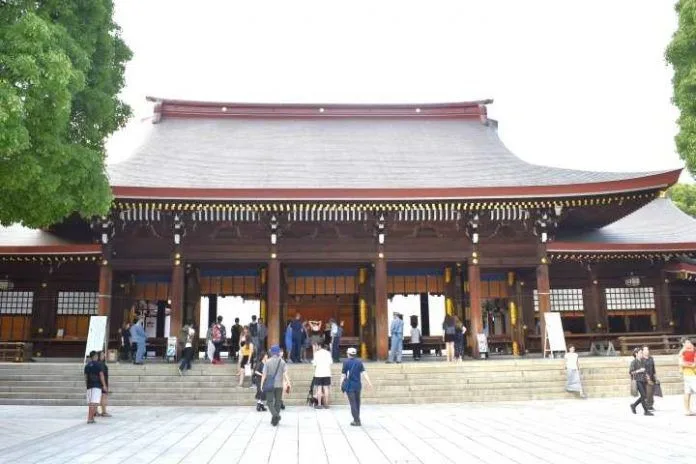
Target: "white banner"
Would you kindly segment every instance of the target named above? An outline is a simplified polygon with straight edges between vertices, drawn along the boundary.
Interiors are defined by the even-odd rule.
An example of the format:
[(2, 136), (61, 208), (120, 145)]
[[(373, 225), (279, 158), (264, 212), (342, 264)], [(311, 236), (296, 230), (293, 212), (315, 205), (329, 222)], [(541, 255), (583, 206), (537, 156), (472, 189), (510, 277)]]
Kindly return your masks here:
[(86, 363), (87, 357), (91, 351), (104, 351), (106, 339), (107, 316), (91, 316), (90, 321), (88, 334), (83, 362)]

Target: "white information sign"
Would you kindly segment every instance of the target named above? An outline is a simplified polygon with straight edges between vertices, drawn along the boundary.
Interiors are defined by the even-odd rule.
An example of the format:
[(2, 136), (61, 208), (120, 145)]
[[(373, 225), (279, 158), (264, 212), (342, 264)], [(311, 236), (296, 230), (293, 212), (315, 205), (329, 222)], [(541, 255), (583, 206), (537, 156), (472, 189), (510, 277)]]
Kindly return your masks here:
[(546, 357), (547, 353), (553, 355), (553, 352), (566, 352), (567, 350), (560, 313), (556, 312), (546, 312), (544, 315), (545, 324), (544, 345), (544, 357)]
[(486, 357), (489, 350), (488, 348), (487, 337), (484, 333), (480, 333), (476, 335), (477, 339), (478, 349), (481, 358), (485, 358)]
[(175, 337), (168, 337), (167, 342), (166, 357), (168, 361), (175, 360), (176, 358), (177, 338)]
[(91, 316), (90, 319), (89, 329), (85, 351), (84, 361), (86, 364), (87, 357), (91, 351), (105, 351), (106, 334), (107, 322), (108, 316)]

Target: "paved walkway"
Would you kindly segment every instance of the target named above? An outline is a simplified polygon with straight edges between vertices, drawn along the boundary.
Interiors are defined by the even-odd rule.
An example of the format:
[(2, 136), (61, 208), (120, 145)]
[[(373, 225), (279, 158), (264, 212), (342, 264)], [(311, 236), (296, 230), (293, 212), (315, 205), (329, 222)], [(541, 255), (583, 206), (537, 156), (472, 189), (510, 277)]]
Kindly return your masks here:
[(680, 396), (658, 399), (656, 417), (633, 416), (628, 407), (629, 399), (601, 399), (494, 404), (371, 406), (364, 407), (362, 428), (352, 428), (347, 407), (318, 411), (303, 407), (288, 408), (278, 428), (271, 427), (269, 413), (258, 413), (252, 408), (112, 408), (113, 418), (99, 420), (94, 426), (85, 424), (85, 408), (67, 407), (0, 406), (0, 463), (129, 463), (280, 463), (375, 463), (569, 463), (592, 462), (615, 463), (655, 462), (683, 463), (693, 462), (693, 434), (696, 418), (683, 416)]

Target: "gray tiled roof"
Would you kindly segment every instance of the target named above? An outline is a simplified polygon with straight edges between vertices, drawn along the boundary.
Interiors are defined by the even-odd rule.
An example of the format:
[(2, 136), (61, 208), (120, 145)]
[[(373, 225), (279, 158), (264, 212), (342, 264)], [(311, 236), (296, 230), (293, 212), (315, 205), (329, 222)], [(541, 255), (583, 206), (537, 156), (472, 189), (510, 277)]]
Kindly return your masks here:
[(683, 243), (696, 243), (696, 220), (679, 209), (670, 199), (660, 198), (654, 200), (636, 211), (613, 223), (597, 230), (569, 237), (559, 237), (558, 240), (563, 242), (606, 243), (618, 244), (622, 243), (631, 244), (660, 244)]
[(579, 184), (636, 178), (655, 173), (621, 173), (578, 171), (533, 165), (519, 159), (504, 146), (494, 129), (476, 120), (458, 119), (376, 119), (357, 118), (319, 119), (239, 118), (235, 119), (185, 118), (164, 118), (158, 124), (154, 124), (148, 138), (131, 158), (107, 167), (112, 186), (145, 187), (205, 188), (406, 188), (506, 187)]

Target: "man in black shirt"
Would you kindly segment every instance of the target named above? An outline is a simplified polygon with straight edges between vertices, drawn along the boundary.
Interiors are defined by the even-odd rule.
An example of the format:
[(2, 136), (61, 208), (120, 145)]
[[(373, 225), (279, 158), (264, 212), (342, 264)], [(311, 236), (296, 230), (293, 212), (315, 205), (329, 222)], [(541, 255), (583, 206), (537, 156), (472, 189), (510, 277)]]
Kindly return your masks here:
[(230, 356), (236, 363), (238, 360), (239, 349), (240, 341), (240, 335), (242, 331), (242, 327), (239, 323), (239, 318), (234, 318), (234, 324), (231, 328), (231, 337)]
[(632, 362), (629, 369), (629, 373), (636, 382), (639, 397), (631, 406), (631, 411), (636, 415), (636, 409), (639, 404), (642, 405), (644, 411), (644, 415), (649, 416), (654, 415), (649, 410), (646, 404), (646, 390), (647, 378), (645, 366), (645, 362), (643, 358), (643, 351), (639, 348), (635, 348), (633, 354), (635, 359)]
[(646, 404), (649, 411), (654, 411), (654, 394), (656, 382), (656, 374), (654, 360), (650, 355), (649, 347), (643, 346), (642, 350), (643, 352), (644, 365), (646, 370), (646, 377), (647, 381), (646, 386)]
[(89, 355), (90, 360), (84, 368), (84, 372), (87, 392), (86, 394), (88, 405), (88, 417), (87, 424), (94, 424), (94, 418), (101, 400), (102, 391), (107, 392), (107, 385), (105, 379), (103, 370), (101, 365), (98, 361), (96, 351), (91, 351)]

